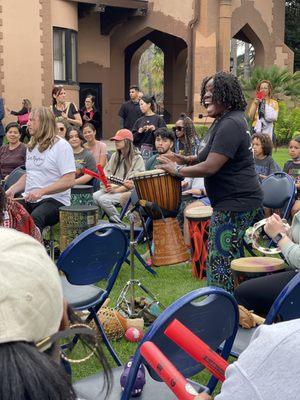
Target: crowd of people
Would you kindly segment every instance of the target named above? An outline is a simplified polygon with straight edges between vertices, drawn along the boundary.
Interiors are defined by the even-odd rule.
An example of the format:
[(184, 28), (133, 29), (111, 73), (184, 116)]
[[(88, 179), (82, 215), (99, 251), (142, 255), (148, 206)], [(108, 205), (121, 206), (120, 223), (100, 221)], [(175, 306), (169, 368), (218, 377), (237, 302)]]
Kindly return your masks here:
[[(111, 138), (116, 148), (111, 155), (102, 139), (100, 113), (95, 107), (95, 97), (88, 95), (81, 110), (73, 103), (68, 101), (65, 89), (61, 86), (53, 87), (51, 107), (32, 108), (29, 99), (23, 99), (21, 111), (6, 110), (18, 118), (18, 122), (11, 122), (5, 128), (0, 124), (0, 139), (6, 136), (7, 144), (0, 146), (0, 172), (3, 186), (12, 172), (21, 167), (27, 171), (5, 191), (0, 190), (0, 241), (5, 259), (1, 274), (8, 291), (12, 284), (9, 279), (20, 281), (20, 292), (33, 297), (35, 306), (25, 310), (26, 315), (33, 315), (33, 308), (39, 309), (39, 324), (22, 324), (22, 320), (9, 321), (5, 325), (9, 334), (0, 334), (2, 372), (6, 367), (7, 358), (14, 359), (17, 352), (30, 359), (33, 371), (41, 366), (35, 382), (26, 373), (26, 367), (19, 369), (19, 387), (5, 386), (12, 399), (15, 391), (31, 392), (30, 400), (41, 398), (76, 399), (75, 394), (64, 372), (52, 366), (57, 362), (54, 341), (45, 354), (38, 352), (35, 344), (68, 325), (57, 271), (44, 250), (42, 235), (44, 228), (58, 224), (60, 207), (70, 205), (71, 189), (74, 185), (93, 185), (93, 201), (107, 216), (110, 222), (122, 224), (117, 206), (124, 205), (131, 195), (134, 185), (132, 178), (135, 173), (156, 169), (160, 169), (182, 179), (182, 201), (178, 214), (186, 246), (191, 247), (186, 211), (195, 208), (210, 206), (214, 209), (211, 217), (206, 272), (207, 284), (220, 287), (234, 294), (239, 304), (261, 315), (266, 315), (275, 299), (285, 285), (297, 274), (300, 263), (300, 197), (296, 199), (292, 211), (293, 221), (289, 236), (279, 215), (274, 214), (267, 219), (265, 233), (278, 244), (288, 265), (287, 271), (246, 281), (234, 290), (232, 273), (230, 267), (231, 261), (244, 255), (244, 232), (261, 216), (262, 204), (261, 182), (269, 175), (282, 170), (273, 159), (274, 125), (278, 115), (278, 102), (272, 98), (272, 87), (269, 81), (259, 82), (256, 97), (249, 109), (250, 128), (245, 116), (247, 104), (237, 78), (228, 73), (220, 72), (204, 80), (201, 89), (201, 104), (213, 122), (204, 138), (199, 139), (192, 119), (186, 114), (180, 115), (172, 130), (168, 129), (163, 116), (156, 114), (155, 99), (142, 94), (136, 85), (130, 87), (130, 100), (124, 103), (119, 110), (120, 128)], [(257, 340), (234, 366), (229, 367), (221, 393), (216, 399), (232, 399), (249, 398), (262, 392), (261, 376), (255, 374), (271, 353), (276, 363), (280, 358), (279, 349), (282, 344), (278, 338), (286, 339), (285, 348), (289, 350), (295, 343), (295, 336), (299, 330), (299, 323), (294, 322), (278, 328), (264, 328)], [(300, 138), (296, 137), (289, 144), (290, 159), (284, 166), (283, 171), (292, 176), (299, 190)], [(107, 187), (101, 186), (85, 169), (98, 173), (98, 166), (103, 167), (107, 176), (119, 179), (121, 183), (112, 183)], [(7, 296), (0, 304), (0, 309), (15, 307), (21, 316), (26, 302), (20, 298)], [(110, 387), (110, 376), (105, 358), (100, 352), (100, 360), (106, 372), (107, 394)], [(264, 355), (252, 365), (251, 347)], [(45, 376), (57, 383), (50, 394), (45, 395), (48, 387)], [(1, 98), (0, 105), (0, 121), (4, 116), (5, 108)], [(42, 308), (46, 301), (51, 301), (51, 313)], [(14, 372), (8, 367), (1, 383)], [(23, 198), (22, 205), (13, 199), (16, 195)], [(278, 339), (269, 344), (268, 335)], [(26, 254), (22, 262), (15, 255)], [(37, 276), (42, 276), (43, 283), (37, 282)], [(44, 261), (37, 263), (37, 255)], [(210, 398), (203, 394), (198, 399)], [(29, 139), (27, 144), (23, 143), (27, 135)], [(27, 279), (22, 279), (25, 270)], [(274, 368), (270, 360), (269, 368)]]

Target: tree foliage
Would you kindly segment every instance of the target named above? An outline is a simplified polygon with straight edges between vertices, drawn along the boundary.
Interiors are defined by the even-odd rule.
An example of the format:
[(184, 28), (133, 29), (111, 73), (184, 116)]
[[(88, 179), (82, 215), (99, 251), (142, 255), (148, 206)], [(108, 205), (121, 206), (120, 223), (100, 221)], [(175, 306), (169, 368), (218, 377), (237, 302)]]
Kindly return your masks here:
[(294, 74), (290, 72), (286, 69), (281, 69), (277, 66), (273, 66), (269, 68), (256, 67), (253, 71), (249, 80), (241, 79), (242, 86), (244, 90), (247, 98), (251, 97), (253, 92), (256, 88), (257, 84), (262, 80), (267, 80), (271, 82), (273, 89), (273, 96), (278, 99), (282, 99), (284, 96), (288, 96), (294, 99), (300, 100), (300, 71), (295, 72)]
[(164, 54), (162, 50), (158, 47), (153, 44), (142, 54), (139, 65), (139, 84), (142, 92), (147, 95), (155, 95), (158, 102), (162, 102), (164, 97)]
[(300, 71), (300, 0), (286, 0), (286, 12), (285, 17), (286, 15), (285, 26), (285, 42), (294, 52), (294, 71)]

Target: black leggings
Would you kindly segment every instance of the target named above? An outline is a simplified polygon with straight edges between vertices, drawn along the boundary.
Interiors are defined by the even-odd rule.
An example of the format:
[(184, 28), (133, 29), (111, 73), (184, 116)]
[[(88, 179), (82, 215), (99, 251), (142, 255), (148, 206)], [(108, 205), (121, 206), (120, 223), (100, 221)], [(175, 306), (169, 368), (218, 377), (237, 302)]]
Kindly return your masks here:
[(48, 198), (36, 203), (25, 202), (24, 206), (25, 206), (26, 210), (30, 213), (36, 225), (42, 233), (43, 229), (48, 226), (52, 226), (59, 222), (59, 208), (65, 205), (56, 200), (51, 198)]
[(280, 272), (274, 274), (252, 279), (244, 282), (235, 289), (234, 296), (239, 304), (256, 313), (262, 316), (266, 316), (268, 313), (273, 303), (281, 291), (285, 286), (297, 273), (297, 271), (288, 270), (290, 271)]

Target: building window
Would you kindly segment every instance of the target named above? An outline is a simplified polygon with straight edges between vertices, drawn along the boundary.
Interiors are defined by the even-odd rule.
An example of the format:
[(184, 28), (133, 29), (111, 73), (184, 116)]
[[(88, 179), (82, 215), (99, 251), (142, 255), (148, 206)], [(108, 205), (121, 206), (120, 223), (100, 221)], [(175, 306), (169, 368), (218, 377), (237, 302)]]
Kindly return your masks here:
[(60, 28), (53, 28), (53, 59), (54, 79), (55, 83), (73, 84), (77, 83), (77, 32), (71, 30)]

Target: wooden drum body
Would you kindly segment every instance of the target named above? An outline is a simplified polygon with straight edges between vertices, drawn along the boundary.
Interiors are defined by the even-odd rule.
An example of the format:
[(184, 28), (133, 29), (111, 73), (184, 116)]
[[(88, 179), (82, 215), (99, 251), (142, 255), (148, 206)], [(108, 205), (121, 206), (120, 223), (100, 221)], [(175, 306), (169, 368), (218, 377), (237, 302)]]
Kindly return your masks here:
[(76, 185), (72, 187), (71, 192), (71, 205), (93, 205), (93, 186), (89, 185)]
[[(175, 216), (181, 203), (181, 179), (168, 174), (162, 170), (153, 170), (151, 171), (147, 171), (135, 174), (132, 178), (134, 182), (135, 187), (139, 199), (154, 203), (162, 209), (164, 216), (168, 217), (171, 215), (165, 215), (169, 212)], [(151, 216), (154, 220), (163, 218), (160, 212), (151, 211)]]
[(60, 208), (60, 250), (63, 251), (79, 234), (92, 227), (97, 225), (98, 219), (98, 207), (94, 206), (72, 205), (70, 206), (64, 206)]
[(188, 261), (190, 257), (185, 244), (177, 219), (173, 217), (177, 215), (181, 200), (181, 179), (172, 176), (161, 170), (153, 170), (135, 174), (132, 178), (134, 182), (139, 200), (145, 200), (153, 203), (160, 208), (160, 210), (149, 208), (145, 210), (153, 219), (153, 237), (154, 247), (153, 264), (157, 266), (170, 265)]
[(189, 229), (193, 252), (192, 267), (193, 275), (198, 278), (202, 279), (206, 269), (206, 265), (208, 250), (208, 243), (210, 220), (213, 210), (209, 205), (204, 207), (197, 207), (190, 209), (185, 212), (185, 215), (189, 222)]
[(283, 259), (272, 257), (245, 257), (243, 258), (236, 259), (231, 262), (231, 268), (233, 275), (235, 288), (240, 284), (246, 280), (263, 276), (277, 272), (281, 271), (285, 268)]

